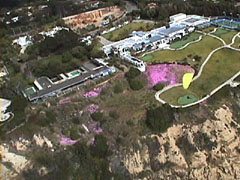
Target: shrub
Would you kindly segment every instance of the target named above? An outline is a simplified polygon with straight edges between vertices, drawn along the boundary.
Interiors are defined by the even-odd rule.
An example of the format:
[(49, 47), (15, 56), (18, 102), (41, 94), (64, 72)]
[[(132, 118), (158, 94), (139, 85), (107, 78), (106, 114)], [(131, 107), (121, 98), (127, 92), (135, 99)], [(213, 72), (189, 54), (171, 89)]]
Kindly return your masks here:
[(104, 114), (101, 112), (96, 112), (91, 115), (91, 116), (94, 121), (96, 121), (103, 122), (104, 120)]
[(131, 67), (129, 71), (125, 73), (125, 77), (129, 79), (133, 79), (138, 76), (139, 76), (141, 72), (137, 69), (133, 67)]
[(119, 94), (117, 93), (122, 93), (123, 91), (123, 89), (120, 83), (117, 83), (114, 87), (114, 93)]
[(164, 88), (164, 84), (163, 83), (159, 83), (157, 84), (152, 88), (156, 91), (158, 91), (163, 89)]
[(174, 119), (174, 109), (173, 109), (168, 105), (167, 104), (156, 108), (152, 107), (147, 110), (146, 119), (146, 125), (154, 132), (163, 132), (167, 130), (167, 129), (172, 123)]
[(79, 137), (78, 131), (79, 132), (77, 128), (75, 127), (71, 129), (70, 134), (70, 138), (73, 140), (79, 139), (80, 135)]
[(135, 91), (139, 90), (143, 88), (143, 84), (138, 80), (129, 80), (129, 84), (131, 89)]
[(109, 114), (110, 117), (114, 119), (118, 119), (120, 117), (118, 113), (115, 111), (110, 111)]

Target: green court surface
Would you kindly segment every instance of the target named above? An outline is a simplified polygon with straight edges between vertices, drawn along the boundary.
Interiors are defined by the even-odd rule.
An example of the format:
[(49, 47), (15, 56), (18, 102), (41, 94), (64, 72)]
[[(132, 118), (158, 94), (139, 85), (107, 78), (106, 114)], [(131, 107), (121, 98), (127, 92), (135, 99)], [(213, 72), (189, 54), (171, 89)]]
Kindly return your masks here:
[(142, 60), (145, 61), (151, 60), (153, 57), (152, 55), (147, 55), (143, 57)]
[(35, 93), (36, 91), (34, 87), (30, 87), (28, 88), (22, 92), (26, 95), (29, 95)]
[(80, 72), (78, 71), (74, 71), (70, 73), (72, 76), (75, 76), (80, 74)]
[(178, 104), (182, 105), (186, 105), (194, 102), (198, 100), (197, 99), (194, 95), (190, 94), (191, 95), (186, 95), (178, 98)]
[(188, 37), (183, 39), (184, 40), (180, 40), (171, 44), (170, 47), (174, 49), (177, 49), (182, 47), (188, 43), (190, 43), (190, 42), (198, 40), (200, 35), (202, 35), (198, 33), (194, 33), (192, 34)]

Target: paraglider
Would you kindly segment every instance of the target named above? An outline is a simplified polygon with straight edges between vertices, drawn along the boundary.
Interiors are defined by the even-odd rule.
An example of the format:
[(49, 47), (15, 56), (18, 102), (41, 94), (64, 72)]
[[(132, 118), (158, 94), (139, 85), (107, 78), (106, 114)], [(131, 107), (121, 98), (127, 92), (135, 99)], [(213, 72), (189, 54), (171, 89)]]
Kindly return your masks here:
[(192, 81), (194, 74), (195, 73), (185, 73), (183, 77), (183, 87), (184, 89), (188, 89), (190, 85), (190, 84)]

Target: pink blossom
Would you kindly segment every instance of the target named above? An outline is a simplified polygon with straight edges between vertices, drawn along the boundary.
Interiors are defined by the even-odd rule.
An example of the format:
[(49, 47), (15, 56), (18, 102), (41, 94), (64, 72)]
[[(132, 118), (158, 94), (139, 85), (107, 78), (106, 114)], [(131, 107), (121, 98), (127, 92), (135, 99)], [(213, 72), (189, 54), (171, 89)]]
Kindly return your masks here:
[(194, 69), (190, 68), (192, 67), (188, 65), (168, 64), (159, 64), (157, 65), (150, 65), (147, 67), (147, 71), (145, 73), (148, 79), (148, 87), (152, 87), (161, 82), (166, 84), (169, 85), (173, 85), (177, 83), (180, 83), (182, 80), (183, 75), (188, 72), (194, 72)]
[(66, 98), (61, 100), (57, 103), (61, 105), (63, 104), (66, 104), (71, 103), (71, 98)]
[(90, 104), (92, 105), (88, 106), (87, 111), (91, 114), (92, 114), (98, 110), (99, 108), (99, 106), (95, 104)]
[(67, 145), (65, 146), (72, 145), (78, 142), (78, 140), (73, 140), (62, 135), (60, 139), (60, 144), (63, 145)]
[(96, 88), (94, 88), (94, 89), (90, 91), (85, 93), (83, 96), (86, 98), (95, 97), (99, 96), (100, 92), (101, 92), (104, 86)]

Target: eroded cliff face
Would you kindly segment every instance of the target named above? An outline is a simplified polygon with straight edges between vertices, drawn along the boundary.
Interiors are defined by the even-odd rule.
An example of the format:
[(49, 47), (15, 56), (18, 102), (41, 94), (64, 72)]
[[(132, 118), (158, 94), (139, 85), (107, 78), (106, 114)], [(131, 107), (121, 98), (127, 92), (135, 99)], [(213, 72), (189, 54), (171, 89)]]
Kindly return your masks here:
[(165, 133), (146, 136), (142, 137), (136, 144), (121, 160), (128, 171), (130, 175), (131, 179), (161, 179), (165, 180), (169, 179), (178, 180), (176, 179), (207, 180), (217, 180), (221, 179), (226, 180), (233, 180), (240, 179), (240, 124), (233, 117), (231, 110), (225, 105), (213, 112), (215, 117), (193, 126), (182, 124), (174, 125), (168, 129)]

